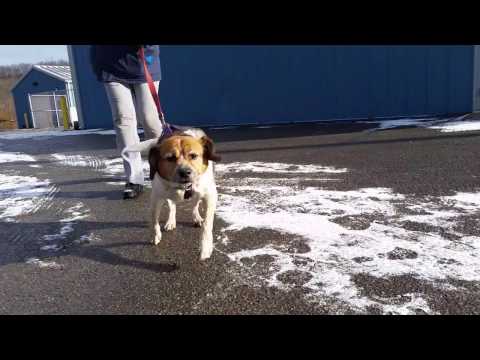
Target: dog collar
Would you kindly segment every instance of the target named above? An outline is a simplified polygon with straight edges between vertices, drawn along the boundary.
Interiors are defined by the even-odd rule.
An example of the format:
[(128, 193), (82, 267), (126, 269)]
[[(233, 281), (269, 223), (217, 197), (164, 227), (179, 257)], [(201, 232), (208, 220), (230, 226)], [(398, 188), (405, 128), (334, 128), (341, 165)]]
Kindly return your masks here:
[(184, 195), (184, 199), (190, 199), (193, 195), (193, 185), (191, 182), (190, 185), (189, 183), (185, 189)]

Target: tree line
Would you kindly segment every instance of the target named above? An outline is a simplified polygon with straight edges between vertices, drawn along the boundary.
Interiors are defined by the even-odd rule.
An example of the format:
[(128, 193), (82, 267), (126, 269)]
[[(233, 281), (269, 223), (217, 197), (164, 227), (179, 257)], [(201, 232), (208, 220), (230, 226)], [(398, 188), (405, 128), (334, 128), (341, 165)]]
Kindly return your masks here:
[[(33, 64), (27, 63), (19, 63), (21, 64), (4, 65), (0, 65), (0, 78), (16, 78), (21, 77), (24, 73), (28, 71)], [(69, 65), (68, 61), (64, 60), (57, 60), (53, 61), (42, 61), (35, 64), (42, 65), (57, 65), (55, 66)]]

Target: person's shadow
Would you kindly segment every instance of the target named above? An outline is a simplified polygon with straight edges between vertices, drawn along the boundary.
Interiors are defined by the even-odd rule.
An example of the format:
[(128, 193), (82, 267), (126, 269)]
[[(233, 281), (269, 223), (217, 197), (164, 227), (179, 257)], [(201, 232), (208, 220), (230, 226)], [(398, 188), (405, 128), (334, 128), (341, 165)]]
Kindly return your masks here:
[[(108, 250), (108, 249), (127, 246), (131, 247), (134, 246), (151, 246), (151, 243), (136, 243), (133, 242), (129, 243), (121, 243), (104, 246), (89, 246), (82, 249), (80, 256), (97, 262), (100, 262), (112, 265), (119, 265), (135, 267), (160, 273), (169, 273), (178, 269), (180, 267), (175, 263), (171, 262), (149, 263), (142, 261), (123, 257)], [(78, 255), (78, 251), (77, 254), (71, 254), (74, 255)]]
[[(63, 238), (52, 242), (39, 243), (37, 239), (41, 239), (43, 235), (53, 233), (58, 234), (63, 224), (59, 222), (30, 223), (4, 222), (0, 223), (0, 233), (5, 234), (0, 244), (0, 267), (14, 263), (24, 263), (28, 258), (49, 259), (56, 256), (63, 256), (67, 255), (80, 257), (114, 266), (118, 265), (129, 266), (161, 273), (168, 273), (176, 270), (180, 267), (174, 262), (146, 262), (141, 260), (131, 259), (115, 253), (109, 249), (124, 247), (151, 247), (150, 242), (126, 242), (110, 244), (97, 244), (82, 238), (79, 234), (93, 233), (107, 229), (112, 230), (120, 228), (130, 229), (135, 228), (147, 229), (147, 222), (110, 222), (76, 221), (73, 225), (74, 231)], [(54, 251), (44, 251), (40, 249), (42, 245), (55, 245), (59, 247)], [(155, 247), (154, 251), (158, 251)]]

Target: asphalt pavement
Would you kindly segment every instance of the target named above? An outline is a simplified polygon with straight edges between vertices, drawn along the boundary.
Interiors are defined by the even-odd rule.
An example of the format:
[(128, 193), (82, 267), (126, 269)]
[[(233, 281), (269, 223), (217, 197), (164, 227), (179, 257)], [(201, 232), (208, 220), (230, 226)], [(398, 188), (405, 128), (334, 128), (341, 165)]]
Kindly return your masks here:
[[(21, 137), (0, 137), (0, 154), (10, 154), (10, 161), (0, 162), (5, 181), (13, 181), (8, 191), (3, 189), (3, 200), (18, 197), (18, 201), (4, 206), (4, 217), (0, 221), (0, 314), (480, 314), (480, 213), (477, 209), (480, 171), (480, 131), (450, 132), (424, 128), (401, 128), (379, 131), (373, 123), (316, 124), (269, 127), (231, 127), (207, 129), (223, 159), (216, 167), (220, 199), (214, 227), (215, 249), (211, 259), (202, 263), (198, 259), (198, 229), (193, 226), (189, 204), (182, 205), (177, 214), (177, 230), (164, 233), (160, 247), (150, 244), (147, 224), (149, 189), (137, 200), (122, 200), (123, 181), (113, 135), (92, 133), (72, 136), (40, 136), (24, 130)], [(5, 216), (8, 207), (19, 207), (32, 196), (32, 188), (44, 191), (16, 215)], [(31, 190), (22, 194), (22, 184)]]

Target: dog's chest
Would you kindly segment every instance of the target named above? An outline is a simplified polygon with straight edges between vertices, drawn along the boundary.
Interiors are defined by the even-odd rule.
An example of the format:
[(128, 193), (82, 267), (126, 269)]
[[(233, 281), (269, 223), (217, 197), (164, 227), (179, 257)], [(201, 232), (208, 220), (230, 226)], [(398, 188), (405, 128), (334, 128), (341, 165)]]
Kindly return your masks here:
[(171, 190), (167, 195), (167, 197), (176, 202), (189, 201), (194, 197), (198, 197), (198, 193), (195, 190), (191, 189), (186, 190), (182, 189), (174, 189), (176, 190)]

